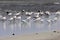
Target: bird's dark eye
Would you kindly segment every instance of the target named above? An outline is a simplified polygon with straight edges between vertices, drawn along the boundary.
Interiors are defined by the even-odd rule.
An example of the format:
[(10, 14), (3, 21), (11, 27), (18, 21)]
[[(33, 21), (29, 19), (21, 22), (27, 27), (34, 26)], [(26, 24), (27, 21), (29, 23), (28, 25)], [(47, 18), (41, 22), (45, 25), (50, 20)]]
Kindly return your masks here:
[(5, 12), (8, 14), (9, 14), (9, 12)]
[(37, 11), (40, 12), (40, 10)]

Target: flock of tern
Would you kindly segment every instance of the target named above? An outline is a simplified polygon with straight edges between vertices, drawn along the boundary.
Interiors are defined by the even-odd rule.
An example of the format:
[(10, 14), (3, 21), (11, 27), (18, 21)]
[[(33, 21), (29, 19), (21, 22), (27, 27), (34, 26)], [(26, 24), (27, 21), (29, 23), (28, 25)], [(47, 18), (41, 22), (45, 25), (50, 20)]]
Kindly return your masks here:
[[(22, 23), (27, 23), (27, 24), (30, 23), (31, 24), (32, 20), (33, 22), (40, 21), (42, 24), (45, 21), (49, 24), (56, 22), (59, 19), (60, 16), (60, 11), (57, 11), (57, 12), (50, 12), (50, 11), (41, 11), (41, 10), (39, 10), (37, 12), (32, 12), (31, 10), (30, 12), (27, 12), (28, 11), (22, 10), (22, 11), (11, 11), (10, 9), (9, 11), (0, 11), (0, 21), (2, 21), (4, 25), (4, 29), (6, 29), (6, 26), (5, 25), (6, 23), (5, 22), (7, 22), (8, 21), (9, 23), (12, 23), (15, 24), (18, 21), (18, 23), (20, 23), (21, 26), (21, 21)], [(51, 16), (52, 14), (53, 16)], [(20, 22), (19, 21), (20, 21)], [(5, 24), (4, 23), (5, 23)]]

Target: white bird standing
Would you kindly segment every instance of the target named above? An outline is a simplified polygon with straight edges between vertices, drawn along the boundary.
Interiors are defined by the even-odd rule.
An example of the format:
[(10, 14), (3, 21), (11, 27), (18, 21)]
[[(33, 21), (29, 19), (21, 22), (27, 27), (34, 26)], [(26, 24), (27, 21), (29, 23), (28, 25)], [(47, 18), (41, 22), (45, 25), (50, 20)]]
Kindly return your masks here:
[(48, 24), (49, 29), (48, 27), (49, 31), (51, 31), (51, 24), (52, 20), (51, 19), (47, 20)]
[(5, 22), (6, 18), (7, 17), (2, 17), (3, 23), (3, 27), (5, 31), (6, 29), (6, 20)]

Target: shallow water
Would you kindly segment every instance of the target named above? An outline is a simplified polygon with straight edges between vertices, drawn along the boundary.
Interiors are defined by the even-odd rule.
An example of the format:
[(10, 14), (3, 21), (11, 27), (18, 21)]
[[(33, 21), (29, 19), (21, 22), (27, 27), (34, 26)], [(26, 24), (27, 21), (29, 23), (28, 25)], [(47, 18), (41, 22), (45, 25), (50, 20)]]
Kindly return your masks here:
[[(58, 19), (56, 22), (51, 22), (50, 26), (49, 23), (46, 20), (48, 20), (48, 19), (53, 19), (56, 16), (54, 15), (55, 13), (52, 13), (52, 15), (51, 14), (49, 18), (46, 18), (44, 16), (42, 18), (44, 20), (44, 22), (36, 21), (35, 22), (31, 18), (30, 20), (26, 20), (27, 21), (27, 23), (24, 22), (21, 22), (21, 21), (26, 19), (25, 12), (24, 15), (21, 16), (21, 19), (18, 20), (15, 20), (14, 24), (13, 21), (10, 22), (9, 21), (5, 21), (5, 22), (0, 21), (0, 36), (5, 36), (5, 35), (12, 35), (12, 33), (15, 33), (17, 36), (18, 34), (25, 34), (25, 33), (48, 32), (48, 31), (54, 31), (54, 30), (58, 30), (58, 31), (60, 30), (60, 15)], [(37, 11), (37, 9), (40, 10), (40, 5), (36, 5), (34, 4), (34, 5), (19, 5), (19, 4), (17, 4), (15, 5), (15, 4), (0, 4), (0, 13), (1, 13), (1, 11), (5, 11), (8, 9), (15, 11), (16, 10), (20, 11), (24, 9), (27, 11), (28, 9), (29, 11)], [(45, 6), (45, 10), (51, 9), (50, 8), (54, 8), (52, 9), (54, 11), (55, 7), (56, 9), (59, 9), (60, 7), (59, 7), (60, 5), (58, 5), (56, 6), (56, 5), (53, 5), (53, 6), (52, 5), (49, 7), (49, 6)], [(41, 10), (43, 10), (44, 8), (41, 6)], [(4, 12), (2, 12), (2, 14), (6, 16), (6, 14), (3, 14)], [(8, 15), (7, 18), (9, 18)], [(32, 16), (33, 17), (33, 15)], [(48, 8), (47, 7), (48, 7)], [(47, 9), (46, 9), (47, 8)]]

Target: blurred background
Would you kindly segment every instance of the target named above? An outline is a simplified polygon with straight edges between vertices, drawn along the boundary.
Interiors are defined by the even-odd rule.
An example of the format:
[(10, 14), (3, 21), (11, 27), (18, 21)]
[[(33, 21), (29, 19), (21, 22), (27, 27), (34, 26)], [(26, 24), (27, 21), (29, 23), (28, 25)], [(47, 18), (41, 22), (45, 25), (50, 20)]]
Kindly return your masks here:
[[(57, 11), (60, 11), (60, 0), (9, 0), (9, 1), (8, 0), (0, 0), (0, 36), (6, 36), (6, 35), (11, 35), (12, 33), (15, 33), (17, 36), (18, 34), (25, 34), (25, 33), (48, 32), (50, 31), (58, 30), (59, 31), (60, 30), (60, 26), (59, 25), (60, 25), (60, 14), (58, 15), (58, 17), (57, 17), (57, 21), (51, 22), (51, 24), (49, 24), (49, 22), (46, 21), (46, 20), (52, 19), (53, 20), (57, 16), (56, 13)], [(50, 15), (46, 17), (46, 15), (45, 14), (41, 17), (41, 20), (42, 22), (41, 22), (38, 20), (38, 21), (34, 21), (36, 19), (32, 20), (35, 15), (36, 12), (38, 13), (38, 12), (41, 13), (39, 12), (40, 10), (42, 11), (45, 12), (45, 11), (50, 11), (50, 13), (51, 15)], [(31, 19), (28, 20), (25, 19), (28, 18), (29, 16), (28, 17), (25, 15), (26, 14), (26, 12), (35, 12), (31, 15)], [(20, 15), (20, 14), (18, 16), (20, 16), (19, 19), (18, 19), (17, 20), (15, 19), (16, 17), (15, 17), (16, 15), (15, 14), (17, 14), (17, 13), (21, 12), (21, 14), (23, 14), (23, 15)], [(7, 13), (12, 13), (12, 15), (9, 16)], [(10, 20), (9, 19), (11, 18), (11, 19), (13, 19), (12, 21)], [(26, 20), (26, 22), (23, 21), (21, 20)], [(3, 16), (1, 17), (1, 15)], [(14, 19), (12, 17), (14, 17)], [(20, 18), (21, 17), (21, 19)], [(39, 16), (40, 17), (40, 16)], [(27, 22), (27, 23), (26, 23)]]

